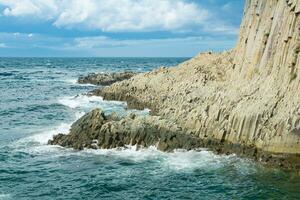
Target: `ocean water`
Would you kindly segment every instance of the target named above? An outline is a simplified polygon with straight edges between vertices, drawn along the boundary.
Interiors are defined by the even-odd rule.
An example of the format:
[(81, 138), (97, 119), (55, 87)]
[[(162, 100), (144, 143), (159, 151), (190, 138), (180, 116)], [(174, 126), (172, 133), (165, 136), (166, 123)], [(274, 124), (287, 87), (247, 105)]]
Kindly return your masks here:
[(127, 110), (125, 102), (111, 102), (103, 101), (101, 97), (88, 97), (83, 95), (96, 87), (92, 85), (82, 85), (75, 83), (78, 76), (93, 72), (105, 72), (129, 70), (142, 72), (151, 70), (159, 66), (172, 66), (187, 59), (183, 58), (0, 58), (0, 200), (5, 199), (128, 199), (232, 199), (300, 199), (300, 180), (299, 175), (275, 169), (268, 169), (250, 160), (239, 158), (234, 155), (225, 156), (215, 155), (208, 151), (188, 151), (178, 150), (172, 153), (162, 153), (153, 148), (137, 150), (133, 146), (120, 150), (91, 150), (77, 151), (56, 146), (49, 146), (46, 142), (56, 133), (67, 133), (70, 126), (73, 122), (85, 113), (97, 107), (101, 108), (107, 112), (115, 111), (124, 115), (129, 112), (136, 112), (142, 115), (147, 114), (147, 110), (141, 111)]

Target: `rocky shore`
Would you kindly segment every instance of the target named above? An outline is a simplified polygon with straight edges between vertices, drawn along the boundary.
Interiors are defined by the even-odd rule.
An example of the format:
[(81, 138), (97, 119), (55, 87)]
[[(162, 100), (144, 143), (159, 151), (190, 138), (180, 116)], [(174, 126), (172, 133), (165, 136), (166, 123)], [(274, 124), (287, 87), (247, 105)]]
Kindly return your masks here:
[(79, 76), (78, 83), (83, 84), (89, 84), (100, 85), (105, 86), (110, 85), (116, 82), (125, 80), (129, 79), (138, 73), (132, 72), (116, 72), (114, 73), (92, 73), (86, 76), (82, 76), (80, 78)]
[(156, 116), (143, 117), (132, 114), (124, 118), (119, 118), (116, 114), (106, 115), (99, 109), (95, 109), (89, 113), (83, 116), (83, 117), (73, 124), (68, 135), (58, 134), (48, 143), (54, 145), (59, 145), (76, 149), (81, 150), (85, 148), (91, 148), (95, 149), (102, 148), (111, 148), (124, 147), (127, 145), (136, 145), (139, 147), (146, 147), (155, 146), (162, 151), (171, 151), (175, 149), (185, 149), (189, 150), (198, 148), (204, 146), (201, 140), (190, 135), (185, 134), (180, 127)]
[[(93, 141), (98, 144), (98, 148), (110, 148), (130, 144), (140, 144), (145, 147), (159, 143), (164, 137), (187, 138), (183, 143), (166, 142), (168, 148), (158, 148), (165, 151), (169, 151), (175, 148), (190, 148), (207, 147), (219, 153), (233, 153), (251, 158), (270, 165), (291, 169), (300, 169), (300, 45), (300, 0), (274, 1), (267, 1), (247, 0), (245, 6), (245, 11), (238, 42), (235, 48), (229, 51), (221, 53), (214, 53), (210, 52), (202, 53), (192, 59), (173, 68), (161, 68), (147, 73), (135, 75), (129, 79), (96, 90), (92, 94), (103, 96), (105, 100), (117, 100), (126, 101), (129, 107), (138, 109), (151, 108), (151, 114), (161, 117), (150, 116), (143, 118), (127, 118), (119, 120), (107, 120), (99, 127), (93, 136), (94, 130), (85, 132), (88, 127), (95, 127), (88, 122), (94, 118), (83, 120), (81, 129), (77, 128), (78, 122), (74, 124), (70, 132), (70, 136), (58, 135), (49, 143), (72, 147), (79, 149), (92, 147)], [(76, 142), (81, 134), (89, 139), (77, 146)], [(148, 140), (143, 137), (153, 138)], [(165, 131), (166, 135), (160, 133)]]

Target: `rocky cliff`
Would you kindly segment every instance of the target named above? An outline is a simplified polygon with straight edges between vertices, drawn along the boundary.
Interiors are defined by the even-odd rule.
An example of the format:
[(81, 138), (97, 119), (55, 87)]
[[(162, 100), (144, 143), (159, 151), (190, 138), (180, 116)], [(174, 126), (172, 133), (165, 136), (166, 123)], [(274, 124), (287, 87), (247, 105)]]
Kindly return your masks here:
[[(200, 54), (194, 58), (173, 68), (163, 68), (147, 73), (138, 75), (128, 80), (111, 85), (95, 92), (96, 95), (100, 95), (109, 100), (126, 100), (129, 106), (137, 108), (149, 107), (154, 114), (175, 122), (187, 133), (207, 141), (227, 145), (226, 151), (249, 155), (259, 160), (270, 160), (274, 159), (289, 160), (294, 166), (299, 167), (300, 141), (300, 41), (300, 0), (248, 0), (245, 4), (244, 17), (241, 26), (239, 39), (235, 48), (227, 52), (214, 54), (210, 52)], [(245, 151), (250, 148), (253, 151)]]

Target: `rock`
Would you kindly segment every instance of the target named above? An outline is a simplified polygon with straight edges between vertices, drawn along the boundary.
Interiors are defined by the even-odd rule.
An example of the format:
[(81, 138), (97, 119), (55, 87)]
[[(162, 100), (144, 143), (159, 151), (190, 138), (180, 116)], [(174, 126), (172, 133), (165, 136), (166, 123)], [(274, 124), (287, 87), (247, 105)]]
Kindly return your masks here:
[(97, 74), (93, 73), (86, 76), (80, 77), (79, 76), (78, 83), (83, 84), (88, 84), (100, 85), (105, 86), (110, 85), (116, 82), (121, 81), (128, 79), (129, 79), (137, 74), (138, 73), (132, 72), (122, 72), (118, 73), (101, 73)]
[(53, 140), (49, 141), (49, 144), (54, 144), (66, 147), (72, 147), (76, 149), (91, 148), (91, 144), (95, 142), (92, 141), (97, 138), (94, 137), (101, 128), (103, 124), (107, 121), (107, 117), (104, 114), (100, 109), (96, 109), (89, 113), (88, 113), (75, 122), (71, 127), (69, 135), (57, 134), (59, 135), (54, 136)]
[(79, 150), (86, 148), (98, 149), (99, 148), (108, 148), (125, 147), (125, 145), (136, 145), (143, 147), (157, 146), (158, 149), (162, 151), (171, 151), (175, 149), (189, 149), (187, 150), (198, 148), (203, 145), (202, 141), (198, 138), (193, 137), (185, 134), (176, 125), (169, 122), (153, 116), (143, 117), (136, 116), (132, 114), (129, 116), (120, 120), (115, 120), (115, 117), (105, 116), (101, 110), (96, 109), (85, 115), (73, 124), (70, 130), (70, 133), (66, 135), (60, 134), (54, 136), (48, 143), (52, 145), (58, 145), (66, 147), (70, 147)]
[[(288, 4), (284, 1), (266, 1), (248, 0), (245, 4), (245, 10), (244, 19), (241, 25), (239, 39), (235, 48), (229, 51), (219, 53), (205, 52), (175, 67), (166, 69), (162, 68), (144, 74), (140, 74), (131, 79), (116, 83), (108, 87), (104, 87), (94, 91), (94, 95), (100, 95), (107, 100), (116, 100), (127, 101), (128, 107), (139, 109), (150, 108), (152, 113), (177, 124), (181, 128), (192, 135), (206, 141), (205, 146), (214, 146), (224, 152), (236, 153), (248, 156), (258, 160), (277, 163), (274, 156), (265, 160), (266, 155), (276, 155), (290, 161), (290, 165), (280, 164), (280, 166), (288, 166), (297, 167), (300, 159), (300, 136), (298, 132), (298, 125), (288, 123), (290, 119), (299, 119), (300, 92), (300, 55), (299, 51), (300, 29), (299, 0), (290, 0)], [(162, 142), (160, 148), (166, 149), (170, 147)], [(220, 147), (220, 143), (228, 144), (226, 148)]]

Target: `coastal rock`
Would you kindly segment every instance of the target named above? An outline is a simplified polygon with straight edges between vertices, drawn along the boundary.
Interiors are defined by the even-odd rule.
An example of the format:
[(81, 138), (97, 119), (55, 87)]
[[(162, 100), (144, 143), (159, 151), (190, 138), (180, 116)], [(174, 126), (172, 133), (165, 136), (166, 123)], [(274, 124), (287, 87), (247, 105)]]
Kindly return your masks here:
[[(299, 162), (300, 158), (300, 136), (299, 132), (300, 110), (300, 55), (299, 51), (300, 29), (299, 0), (279, 1), (268, 1), (246, 0), (244, 18), (241, 27), (239, 39), (237, 45), (233, 50), (221, 53), (202, 53), (192, 59), (172, 68), (161, 68), (144, 74), (140, 74), (132, 78), (95, 91), (94, 94), (103, 96), (107, 100), (116, 100), (127, 101), (129, 107), (140, 109), (147, 107), (151, 109), (152, 113), (177, 124), (187, 133), (193, 136), (208, 141), (220, 141), (214, 142), (217, 146), (222, 141), (231, 151), (260, 160), (271, 160), (279, 157), (284, 160), (290, 160), (294, 168), (300, 168)], [(261, 153), (249, 153), (248, 148), (252, 151)], [(283, 166), (282, 162), (275, 162)]]
[(52, 145), (58, 145), (66, 147), (70, 147), (76, 149), (81, 150), (85, 148), (91, 148), (95, 149), (102, 148), (111, 148), (124, 147), (127, 145), (136, 145), (139, 147), (146, 147), (155, 146), (162, 151), (171, 151), (175, 149), (186, 149), (188, 150), (198, 148), (203, 146), (202, 140), (183, 133), (180, 128), (175, 124), (154, 116), (144, 117), (136, 116), (132, 114), (125, 118), (119, 119), (121, 118), (111, 117), (111, 115), (105, 116), (103, 112), (99, 109), (96, 109), (85, 115), (73, 124), (70, 130), (70, 133), (66, 135), (62, 134), (59, 134), (53, 137), (48, 143)]
[(121, 72), (117, 73), (99, 73), (97, 74), (93, 73), (86, 76), (80, 77), (79, 76), (78, 83), (83, 84), (89, 84), (100, 85), (105, 86), (110, 85), (116, 82), (121, 81), (128, 79), (129, 79), (137, 74), (138, 73), (132, 72)]

